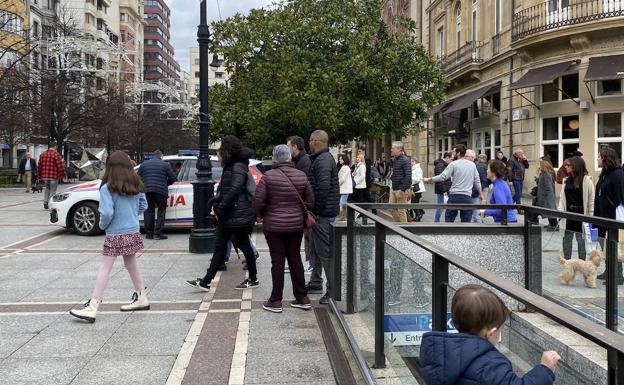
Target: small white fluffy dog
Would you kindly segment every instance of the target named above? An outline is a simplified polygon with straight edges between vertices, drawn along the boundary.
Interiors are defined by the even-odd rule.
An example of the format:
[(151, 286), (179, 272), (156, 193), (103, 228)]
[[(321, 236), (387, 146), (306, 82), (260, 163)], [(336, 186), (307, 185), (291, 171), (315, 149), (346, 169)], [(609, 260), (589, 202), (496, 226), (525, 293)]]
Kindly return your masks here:
[(585, 283), (588, 288), (596, 288), (597, 267), (600, 266), (601, 262), (605, 260), (604, 254), (599, 250), (595, 249), (589, 252), (590, 260), (573, 259), (567, 260), (564, 258), (563, 251), (559, 249), (558, 258), (559, 262), (563, 265), (563, 270), (559, 276), (561, 284), (568, 285), (574, 285), (575, 278), (577, 270), (585, 277)]

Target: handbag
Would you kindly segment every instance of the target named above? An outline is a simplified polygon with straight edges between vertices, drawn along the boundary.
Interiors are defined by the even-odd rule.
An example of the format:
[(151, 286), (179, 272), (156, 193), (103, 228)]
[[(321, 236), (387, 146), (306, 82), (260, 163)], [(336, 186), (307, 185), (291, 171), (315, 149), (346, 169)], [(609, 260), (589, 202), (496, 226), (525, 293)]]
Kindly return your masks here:
[(302, 207), (304, 216), (304, 228), (310, 228), (316, 226), (316, 219), (312, 213), (310, 213), (303, 200), (301, 196), (292, 182), (283, 171), (278, 169), (279, 172), (284, 176), (291, 186), (296, 193), (298, 197)]

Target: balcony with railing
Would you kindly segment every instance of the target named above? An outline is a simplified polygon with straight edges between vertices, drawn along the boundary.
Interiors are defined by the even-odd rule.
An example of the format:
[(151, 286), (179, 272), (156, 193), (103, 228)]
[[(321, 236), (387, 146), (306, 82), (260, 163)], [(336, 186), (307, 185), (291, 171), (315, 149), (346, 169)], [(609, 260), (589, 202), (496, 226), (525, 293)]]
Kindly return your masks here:
[(566, 0), (549, 0), (522, 10), (514, 14), (512, 30), (512, 41), (516, 42), (522, 39), (533, 36), (539, 33), (596, 21), (624, 17), (624, 0), (586, 0), (582, 1)]
[(483, 61), (480, 57), (480, 49), (481, 45), (480, 42), (467, 42), (466, 44), (448, 55), (442, 66), (443, 71), (448, 74), (463, 68), (466, 66), (483, 62)]

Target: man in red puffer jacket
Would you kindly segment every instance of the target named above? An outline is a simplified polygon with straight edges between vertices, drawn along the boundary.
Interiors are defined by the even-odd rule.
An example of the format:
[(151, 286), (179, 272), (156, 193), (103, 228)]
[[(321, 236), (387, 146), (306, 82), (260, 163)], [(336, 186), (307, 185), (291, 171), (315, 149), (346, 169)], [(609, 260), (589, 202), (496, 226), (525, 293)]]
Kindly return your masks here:
[(44, 181), (45, 185), (44, 202), (44, 209), (48, 209), (49, 199), (55, 195), (57, 190), (58, 180), (63, 180), (66, 176), (65, 162), (56, 149), (56, 142), (50, 142), (48, 149), (40, 155), (37, 167), (39, 178)]

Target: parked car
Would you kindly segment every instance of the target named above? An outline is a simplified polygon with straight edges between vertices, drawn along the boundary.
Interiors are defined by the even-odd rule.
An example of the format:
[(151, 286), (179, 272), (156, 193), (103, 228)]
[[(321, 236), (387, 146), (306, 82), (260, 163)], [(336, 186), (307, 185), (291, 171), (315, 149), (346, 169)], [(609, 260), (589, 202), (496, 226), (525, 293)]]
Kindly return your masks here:
[[(99, 221), (98, 207), (99, 203), (99, 188), (102, 180), (97, 180), (76, 185), (54, 195), (50, 203), (50, 223), (59, 226), (71, 229), (78, 235), (95, 235), (102, 232), (98, 225)], [(197, 156), (188, 156), (172, 155), (163, 157), (164, 161), (168, 162), (177, 174), (177, 181), (169, 187), (168, 206), (166, 213), (165, 227), (172, 228), (191, 228), (193, 221), (193, 187), (191, 182), (195, 177), (197, 171), (196, 166)], [(215, 181), (215, 192), (222, 174), (223, 167), (214, 155), (211, 159), (213, 180)], [(258, 166), (261, 162), (257, 160), (250, 160), (249, 171), (253, 177), (257, 185), (263, 175)], [(141, 166), (139, 165), (134, 169), (136, 170)]]

